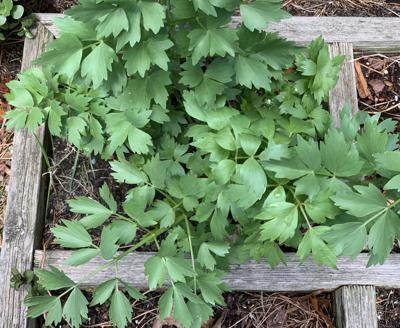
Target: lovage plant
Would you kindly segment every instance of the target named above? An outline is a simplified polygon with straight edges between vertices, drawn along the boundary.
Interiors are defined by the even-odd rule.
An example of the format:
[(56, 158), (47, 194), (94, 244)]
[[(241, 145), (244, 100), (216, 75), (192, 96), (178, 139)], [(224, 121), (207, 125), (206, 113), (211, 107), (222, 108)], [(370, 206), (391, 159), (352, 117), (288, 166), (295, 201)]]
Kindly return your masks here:
[[(9, 127), (35, 129), (46, 121), (51, 134), (66, 139), (87, 154), (99, 154), (110, 161), (113, 177), (118, 183), (131, 185), (123, 204), (117, 204), (106, 184), (100, 190), (101, 200), (82, 197), (69, 201), (71, 211), (82, 215), (79, 220), (66, 220), (52, 230), (58, 245), (73, 250), (68, 265), (79, 266), (100, 255), (106, 263), (88, 274), (87, 278), (109, 267), (115, 267), (115, 275), (95, 289), (90, 302), (79, 288), (84, 281), (73, 281), (56, 268), (35, 270), (39, 282), (47, 294), (29, 296), (26, 301), (29, 317), (46, 315), (46, 325), (57, 324), (64, 318), (72, 327), (78, 327), (88, 318), (88, 307), (108, 303), (110, 320), (118, 327), (125, 327), (132, 318), (131, 300), (143, 298), (142, 294), (119, 277), (118, 264), (127, 255), (152, 242), (159, 251), (145, 263), (149, 289), (166, 288), (159, 302), (161, 318), (172, 316), (185, 327), (198, 327), (212, 315), (214, 304), (224, 305), (223, 292), (229, 289), (222, 280), (231, 263), (243, 263), (249, 259), (266, 260), (273, 267), (286, 260), (282, 248), (294, 248), (302, 261), (311, 256), (316, 263), (335, 267), (338, 255), (357, 256), (362, 250), (370, 250), (370, 265), (384, 262), (399, 234), (398, 201), (400, 156), (394, 122), (361, 116), (351, 120), (344, 114), (341, 128), (331, 127), (329, 115), (322, 105), (335, 84), (343, 57), (330, 59), (328, 49), (322, 39), (317, 39), (306, 49), (302, 49), (272, 33), (263, 32), (270, 22), (286, 17), (279, 0), (178, 0), (156, 1), (132, 0), (82, 0), (80, 4), (69, 10), (65, 18), (56, 22), (62, 33), (38, 61), (45, 69), (34, 68), (20, 75), (18, 80), (8, 83), (11, 91), (7, 98), (16, 109), (7, 114)], [(91, 235), (92, 229), (101, 229), (101, 237), (98, 243)], [(232, 16), (239, 13), (242, 20), (234, 26)], [(135, 237), (138, 229), (145, 232), (141, 238)]]

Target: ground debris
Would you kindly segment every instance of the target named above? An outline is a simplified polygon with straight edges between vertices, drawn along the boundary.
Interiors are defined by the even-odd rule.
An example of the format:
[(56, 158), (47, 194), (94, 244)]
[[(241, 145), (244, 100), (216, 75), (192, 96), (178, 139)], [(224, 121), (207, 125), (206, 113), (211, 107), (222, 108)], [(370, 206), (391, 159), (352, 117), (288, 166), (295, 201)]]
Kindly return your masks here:
[(389, 16), (390, 17), (400, 17), (400, 3), (393, 2), (382, 0), (305, 0), (283, 0), (284, 6), (292, 15), (307, 16), (352, 16), (375, 17)]
[(381, 54), (371, 54), (373, 55), (361, 56), (355, 59), (355, 68), (357, 80), (357, 87), (359, 98), (359, 109), (367, 112), (371, 114), (381, 113), (382, 118), (391, 118), (396, 120), (400, 120), (400, 56), (393, 56)]
[(377, 289), (376, 295), (377, 299), (378, 326), (380, 328), (396, 328), (400, 327), (400, 290)]
[[(215, 307), (213, 316), (202, 328), (324, 328), (334, 328), (330, 294), (321, 293), (307, 294), (289, 294), (254, 292), (234, 292), (225, 294), (226, 307)], [(132, 303), (133, 313), (133, 319), (127, 328), (181, 328), (181, 326), (171, 318), (160, 320), (157, 310), (157, 305), (161, 294), (157, 292), (147, 293), (147, 299)], [(81, 326), (85, 328), (106, 327), (113, 327), (107, 315), (107, 306), (103, 305), (90, 309), (88, 322)], [(69, 328), (68, 324), (62, 324), (57, 328)]]

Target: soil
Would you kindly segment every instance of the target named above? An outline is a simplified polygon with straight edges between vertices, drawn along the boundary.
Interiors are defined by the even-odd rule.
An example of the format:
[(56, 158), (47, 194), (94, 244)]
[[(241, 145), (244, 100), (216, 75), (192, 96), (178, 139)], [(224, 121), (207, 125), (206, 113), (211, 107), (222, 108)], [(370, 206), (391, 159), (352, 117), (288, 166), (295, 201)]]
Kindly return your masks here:
[(379, 322), (378, 324), (379, 328), (400, 328), (400, 290), (393, 290), (377, 289), (377, 306), (378, 318)]
[(357, 87), (359, 99), (359, 109), (367, 112), (371, 114), (381, 113), (382, 118), (391, 118), (395, 120), (400, 120), (400, 56), (380, 55), (376, 55), (363, 56), (355, 59), (355, 63), (357, 82)]
[[(265, 328), (292, 328), (296, 327), (309, 328), (334, 328), (331, 302), (331, 298), (329, 294), (309, 294), (305, 295), (293, 294), (283, 294), (255, 292), (249, 293), (238, 292), (236, 293), (227, 293), (225, 296), (226, 307), (216, 307), (214, 310), (214, 315), (207, 323), (203, 325), (203, 328), (250, 328), (254, 327)], [(165, 328), (172, 327), (181, 328), (181, 326), (171, 319), (163, 320), (158, 320), (157, 305), (160, 294), (153, 292), (147, 294), (147, 299), (143, 301), (137, 301), (132, 304), (133, 312), (133, 319), (128, 328)], [(85, 323), (82, 327), (112, 327), (107, 314), (107, 306), (102, 306), (91, 309), (89, 315), (89, 322)], [(67, 324), (61, 324), (58, 328), (70, 328)]]
[[(49, 197), (47, 206), (48, 210), (44, 240), (44, 249), (52, 249), (56, 246), (52, 243), (53, 237), (49, 230), (64, 219), (71, 219), (78, 218), (78, 215), (70, 212), (66, 201), (81, 196), (91, 197), (96, 200), (100, 200), (99, 189), (106, 182), (110, 189), (118, 204), (123, 202), (126, 190), (125, 186), (115, 183), (111, 175), (111, 170), (108, 162), (103, 160), (98, 156), (90, 158), (81, 153), (78, 153), (76, 148), (56, 137), (52, 142), (52, 148), (50, 152), (51, 167), (49, 171), (51, 178)], [(99, 238), (100, 231), (94, 230), (92, 234), (95, 240)]]
[[(99, 190), (105, 182), (108, 186), (118, 205), (123, 203), (126, 193), (129, 189), (129, 186), (115, 182), (111, 175), (111, 168), (107, 161), (103, 160), (98, 156), (90, 158), (82, 153), (78, 154), (76, 148), (58, 138), (52, 139), (52, 146), (48, 155), (51, 162), (51, 168), (47, 171), (51, 178), (49, 197), (47, 207), (48, 208), (43, 242), (43, 250), (60, 249), (59, 245), (54, 244), (54, 237), (49, 229), (62, 222), (63, 219), (72, 219), (79, 218), (79, 215), (70, 212), (69, 207), (66, 201), (72, 199), (82, 196), (89, 197), (101, 202)], [(90, 233), (95, 243), (99, 243), (101, 234), (101, 229), (90, 229)], [(156, 246), (152, 243), (138, 249), (138, 251), (156, 251)], [(145, 232), (138, 230), (134, 242), (138, 242)], [(119, 211), (123, 210), (119, 207)]]

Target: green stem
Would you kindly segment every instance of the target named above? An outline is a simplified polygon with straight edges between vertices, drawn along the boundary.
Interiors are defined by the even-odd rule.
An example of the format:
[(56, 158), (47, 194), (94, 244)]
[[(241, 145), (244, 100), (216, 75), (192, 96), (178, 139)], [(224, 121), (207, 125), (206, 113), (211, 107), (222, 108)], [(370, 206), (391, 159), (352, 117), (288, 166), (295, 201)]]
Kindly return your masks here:
[[(191, 260), (193, 272), (196, 272), (195, 267), (194, 253), (192, 243), (192, 241), (190, 229), (189, 222), (187, 218), (185, 218), (186, 227), (187, 231), (189, 246), (190, 248)], [(197, 284), (196, 277), (195, 275), (193, 280), (194, 284), (194, 292), (196, 295), (197, 288)]]
[(293, 188), (288, 187), (288, 189), (292, 195), (298, 206), (309, 228), (309, 229), (313, 229), (313, 228), (309, 220), (306, 212), (304, 208), (304, 204), (297, 198), (293, 189)]
[(365, 222), (364, 222), (362, 226), (365, 226), (379, 217), (390, 209), (394, 207), (395, 206), (400, 203), (400, 199), (394, 202), (394, 203), (383, 209), (379, 212), (373, 216)]
[(73, 179), (75, 178), (77, 167), (79, 159), (80, 153), (79, 149), (77, 149), (76, 152), (76, 156), (74, 162), (72, 174), (71, 179), (69, 185), (69, 192), (72, 192)]
[[(122, 259), (142, 246), (152, 241), (152, 240), (168, 230), (170, 228), (159, 228), (148, 233), (137, 243), (110, 261), (100, 266), (95, 270), (89, 273), (82, 278), (76, 283), (57, 297), (60, 298), (67, 294), (75, 288), (82, 284), (86, 280), (97, 275), (97, 274), (115, 264)], [(186, 217), (182, 216), (176, 220), (175, 225), (183, 221)]]

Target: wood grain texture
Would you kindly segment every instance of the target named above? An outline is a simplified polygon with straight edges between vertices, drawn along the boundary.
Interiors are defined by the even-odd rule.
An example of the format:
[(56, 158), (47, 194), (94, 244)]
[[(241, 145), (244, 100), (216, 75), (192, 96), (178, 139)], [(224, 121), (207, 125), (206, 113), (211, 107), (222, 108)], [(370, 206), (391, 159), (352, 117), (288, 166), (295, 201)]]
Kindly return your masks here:
[(339, 126), (340, 118), (340, 111), (346, 106), (350, 107), (353, 113), (358, 112), (358, 98), (357, 94), (354, 64), (353, 46), (349, 43), (333, 43), (328, 45), (331, 57), (334, 57), (340, 55), (344, 55), (345, 59), (335, 88), (331, 92), (329, 98), (329, 106), (332, 118), (335, 126)]
[[(400, 281), (398, 274), (400, 263), (400, 254), (391, 254), (384, 265), (367, 268), (368, 254), (362, 254), (354, 261), (343, 258), (338, 259), (338, 270), (318, 266), (308, 259), (302, 266), (295, 254), (287, 253), (287, 266), (280, 265), (275, 269), (271, 269), (268, 264), (252, 262), (239, 266), (232, 266), (230, 272), (224, 280), (235, 290), (287, 291), (333, 290), (341, 286), (350, 284), (371, 285), (394, 288), (400, 288)], [(35, 267), (46, 267), (50, 264), (61, 269), (75, 281), (79, 281), (95, 268), (106, 263), (100, 258), (96, 258), (87, 264), (77, 268), (65, 265), (64, 263), (71, 253), (70, 251), (49, 251), (45, 253), (39, 250), (35, 252)], [(144, 263), (152, 254), (137, 252), (124, 257), (119, 266), (119, 273), (122, 278), (139, 288), (146, 288), (147, 284), (143, 266)], [(93, 287), (114, 275), (114, 266), (83, 282), (83, 287)]]
[[(334, 291), (334, 296), (335, 304), (334, 311), (336, 323), (338, 328), (377, 328), (377, 317), (376, 306), (375, 287), (371, 286), (359, 286), (364, 284), (356, 280), (349, 285), (341, 287)], [(341, 55), (345, 55), (345, 60), (340, 73), (336, 87), (331, 93), (329, 99), (329, 106), (334, 125), (338, 127), (340, 124), (340, 112), (346, 105), (350, 107), (354, 115), (358, 110), (358, 98), (356, 84), (357, 83), (355, 74), (353, 48), (352, 44), (348, 43), (331, 43), (329, 47), (331, 57)], [(370, 285), (376, 285), (374, 282)]]
[[(27, 290), (23, 288), (19, 291), (10, 288), (11, 268), (15, 267), (21, 272), (31, 269), (33, 262), (33, 253), (42, 232), (37, 230), (41, 225), (39, 221), (40, 217), (38, 214), (41, 195), (42, 165), (42, 155), (40, 146), (33, 135), (25, 130), (14, 134), (11, 178), (10, 178), (3, 236), (3, 247), (0, 257), (0, 328), (14, 328), (34, 327), (35, 322), (27, 319), (23, 302)], [(34, 39), (26, 39), (24, 47), (22, 70), (29, 68), (33, 60), (44, 51), (47, 44), (54, 36), (40, 23), (36, 30)], [(43, 143), (44, 135), (44, 126), (35, 131), (38, 138)]]
[(335, 319), (337, 328), (377, 328), (378, 324), (376, 306), (376, 295), (374, 286), (344, 286), (335, 292), (334, 303)]
[[(397, 52), (400, 48), (400, 29), (393, 27), (400, 26), (400, 18), (362, 17), (303, 17), (299, 16), (283, 20), (276, 23), (271, 23), (267, 30), (273, 32), (278, 32), (281, 36), (304, 45), (309, 43), (316, 38), (321, 36), (329, 43), (343, 42), (346, 43), (352, 43), (355, 49), (360, 50), (378, 51)], [(43, 24), (57, 36), (59, 32), (57, 28), (53, 23), (54, 17), (64, 17), (60, 14), (37, 14), (37, 16)], [(235, 27), (241, 24), (241, 17), (233, 17), (231, 26)]]

